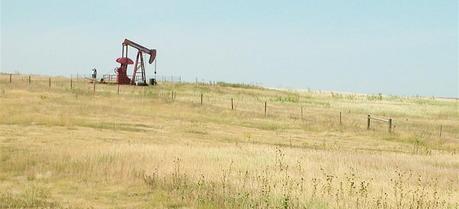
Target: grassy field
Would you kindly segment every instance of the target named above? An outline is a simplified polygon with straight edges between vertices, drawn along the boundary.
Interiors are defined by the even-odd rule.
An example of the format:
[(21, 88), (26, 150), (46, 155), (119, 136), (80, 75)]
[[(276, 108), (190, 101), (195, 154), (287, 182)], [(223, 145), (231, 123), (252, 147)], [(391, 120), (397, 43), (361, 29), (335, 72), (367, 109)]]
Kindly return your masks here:
[[(120, 86), (119, 96), (116, 85), (98, 84), (94, 95), (93, 85), (82, 79), (72, 81), (71, 90), (69, 78), (53, 77), (50, 88), (48, 77), (33, 76), (29, 85), (27, 75), (14, 75), (10, 84), (8, 75), (0, 75), (0, 208), (320, 208), (459, 208), (459, 120), (458, 101), (451, 99), (373, 95), (312, 91), (288, 91), (233, 84), (162, 83), (154, 87)], [(394, 130), (389, 134), (387, 123), (374, 121), (367, 131), (367, 114), (383, 118), (393, 118)], [(267, 104), (267, 116), (264, 112), (265, 100)], [(234, 102), (234, 110), (231, 109), (231, 98)]]

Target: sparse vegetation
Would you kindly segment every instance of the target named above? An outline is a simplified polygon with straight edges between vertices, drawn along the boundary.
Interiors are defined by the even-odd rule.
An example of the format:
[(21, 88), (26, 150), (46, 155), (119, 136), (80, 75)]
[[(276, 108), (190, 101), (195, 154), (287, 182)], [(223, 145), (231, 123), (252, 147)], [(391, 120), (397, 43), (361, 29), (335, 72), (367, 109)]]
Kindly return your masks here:
[[(95, 96), (92, 91), (92, 85), (83, 80), (74, 80), (71, 90), (68, 78), (53, 78), (52, 88), (48, 88), (48, 78), (35, 76), (29, 86), (27, 76), (15, 75), (10, 85), (8, 75), (0, 75), (0, 208), (284, 208), (436, 208), (459, 209), (459, 116), (457, 100), (426, 98), (408, 98), (380, 95), (366, 95), (309, 91), (299, 92), (273, 90), (250, 86), (219, 83), (212, 85), (189, 83), (163, 83), (155, 87), (120, 86), (120, 96), (115, 85), (97, 85)], [(371, 130), (366, 130), (366, 114), (394, 118), (394, 133), (387, 133), (387, 125), (375, 123)], [(268, 101), (268, 117), (264, 116), (264, 101)], [(200, 93), (204, 93), (204, 105), (200, 105)], [(230, 98), (234, 98), (235, 110), (231, 110)], [(339, 125), (339, 111), (343, 116), (343, 124)], [(171, 91), (176, 92), (176, 97), (172, 99)], [(303, 105), (303, 119), (299, 113)]]

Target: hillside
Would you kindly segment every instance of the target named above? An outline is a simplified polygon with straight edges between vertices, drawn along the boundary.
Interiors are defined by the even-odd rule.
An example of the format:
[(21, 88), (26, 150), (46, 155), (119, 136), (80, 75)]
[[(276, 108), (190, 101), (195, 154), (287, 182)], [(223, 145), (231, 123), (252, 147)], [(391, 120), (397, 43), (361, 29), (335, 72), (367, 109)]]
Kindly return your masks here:
[[(131, 86), (118, 86), (105, 84), (93, 85), (85, 80), (54, 77), (32, 76), (30, 82), (27, 75), (14, 75), (10, 84), (9, 75), (0, 75), (0, 208), (243, 208), (459, 208), (459, 120), (458, 101), (450, 99), (353, 94), (313, 91), (289, 91), (268, 89), (256, 86), (222, 83), (212, 85), (196, 83), (162, 83), (158, 86), (141, 87)], [(366, 130), (368, 115), (375, 118), (392, 119), (391, 133), (387, 122), (371, 120), (370, 130)]]

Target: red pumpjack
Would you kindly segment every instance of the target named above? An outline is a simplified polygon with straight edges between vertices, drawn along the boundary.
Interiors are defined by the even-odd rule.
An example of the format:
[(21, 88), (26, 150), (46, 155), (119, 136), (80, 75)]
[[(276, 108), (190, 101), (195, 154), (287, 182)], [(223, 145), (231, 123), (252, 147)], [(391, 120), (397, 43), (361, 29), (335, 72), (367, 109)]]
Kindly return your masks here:
[[(122, 57), (116, 59), (116, 62), (120, 63), (120, 67), (115, 70), (116, 74), (116, 79), (118, 84), (143, 85), (147, 85), (144, 62), (143, 58), (143, 54), (149, 54), (150, 56), (148, 63), (151, 64), (155, 61), (156, 55), (156, 49), (149, 49), (141, 45), (127, 39), (125, 39), (122, 44)], [(138, 50), (135, 63), (128, 57), (128, 47), (130, 46)], [(127, 75), (127, 66), (134, 63), (134, 67), (132, 76), (130, 79)], [(156, 76), (156, 68), (155, 70), (155, 78)]]

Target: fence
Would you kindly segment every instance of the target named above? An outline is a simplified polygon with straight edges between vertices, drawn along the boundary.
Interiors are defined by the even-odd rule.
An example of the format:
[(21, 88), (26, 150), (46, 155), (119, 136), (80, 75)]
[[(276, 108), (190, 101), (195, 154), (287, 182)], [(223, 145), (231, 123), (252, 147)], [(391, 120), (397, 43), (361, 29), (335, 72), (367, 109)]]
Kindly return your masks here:
[(182, 82), (182, 77), (180, 76), (172, 76), (160, 75), (162, 76), (157, 76), (157, 81), (163, 82), (180, 83)]
[(368, 115), (367, 120), (367, 130), (370, 130), (371, 128), (371, 120), (376, 121), (378, 121), (388, 123), (388, 132), (391, 133), (392, 131), (392, 118), (386, 119), (381, 118), (373, 117), (370, 115)]
[[(236, 110), (236, 106), (238, 106), (238, 110), (242, 112), (251, 112), (256, 114), (260, 114), (267, 118), (284, 117), (286, 115), (291, 118), (301, 119), (303, 121), (308, 120), (312, 121), (318, 119), (311, 119), (308, 115), (305, 119), (304, 115), (309, 113), (305, 112), (304, 103), (300, 103), (292, 105), (280, 104), (272, 101), (268, 101), (266, 98), (254, 96), (248, 97), (251, 99), (243, 98), (225, 97), (210, 95), (206, 96), (202, 91), (198, 96), (200, 105), (203, 106), (207, 103), (214, 106), (221, 106), (221, 104), (232, 110)], [(48, 89), (57, 89), (68, 88), (72, 90), (76, 88), (81, 89), (81, 87), (86, 88), (87, 92), (96, 95), (97, 92), (104, 93), (108, 93), (113, 92), (113, 87), (117, 95), (119, 95), (122, 90), (126, 89), (124, 94), (141, 89), (134, 86), (123, 86), (121, 90), (120, 84), (114, 87), (112, 85), (99, 85), (102, 87), (96, 87), (99, 86), (96, 82), (91, 82), (89, 86), (87, 77), (79, 75), (65, 79), (56, 79), (52, 77), (48, 77), (38, 76), (34, 78), (30, 75), (10, 74), (6, 74), (7, 79), (5, 80), (10, 84), (18, 84), (30, 86), (40, 85), (44, 87), (47, 84)], [(389, 134), (394, 131), (393, 118), (384, 118), (367, 115), (367, 130), (371, 130), (375, 122), (387, 123)], [(344, 116), (342, 112), (330, 112), (328, 121), (332, 121), (336, 119), (337, 123), (341, 126), (344, 124), (343, 120)], [(431, 130), (436, 133), (431, 135), (442, 137), (445, 133), (443, 125), (438, 126)], [(172, 90), (168, 94), (173, 101), (177, 101), (177, 92)], [(180, 100), (183, 102), (189, 102), (192, 95), (182, 95), (184, 99)], [(348, 119), (346, 123), (351, 124), (355, 122)], [(257, 111), (257, 104), (259, 104), (259, 110)], [(308, 111), (312, 112), (315, 110), (310, 110)]]
[[(157, 76), (156, 79), (159, 82), (165, 82), (178, 83), (182, 83), (183, 81), (182, 76), (166, 75), (159, 75), (161, 76)], [(103, 81), (108, 82), (116, 82), (116, 74), (102, 74), (101, 78), (99, 75), (97, 79), (103, 79)], [(76, 78), (76, 80), (84, 79), (82, 80), (92, 80), (92, 75), (88, 74), (77, 74), (76, 76), (72, 75), (70, 76)], [(136, 80), (140, 80), (141, 78), (141, 76), (140, 75), (136, 75)], [(132, 79), (132, 76), (127, 74), (128, 78)]]

